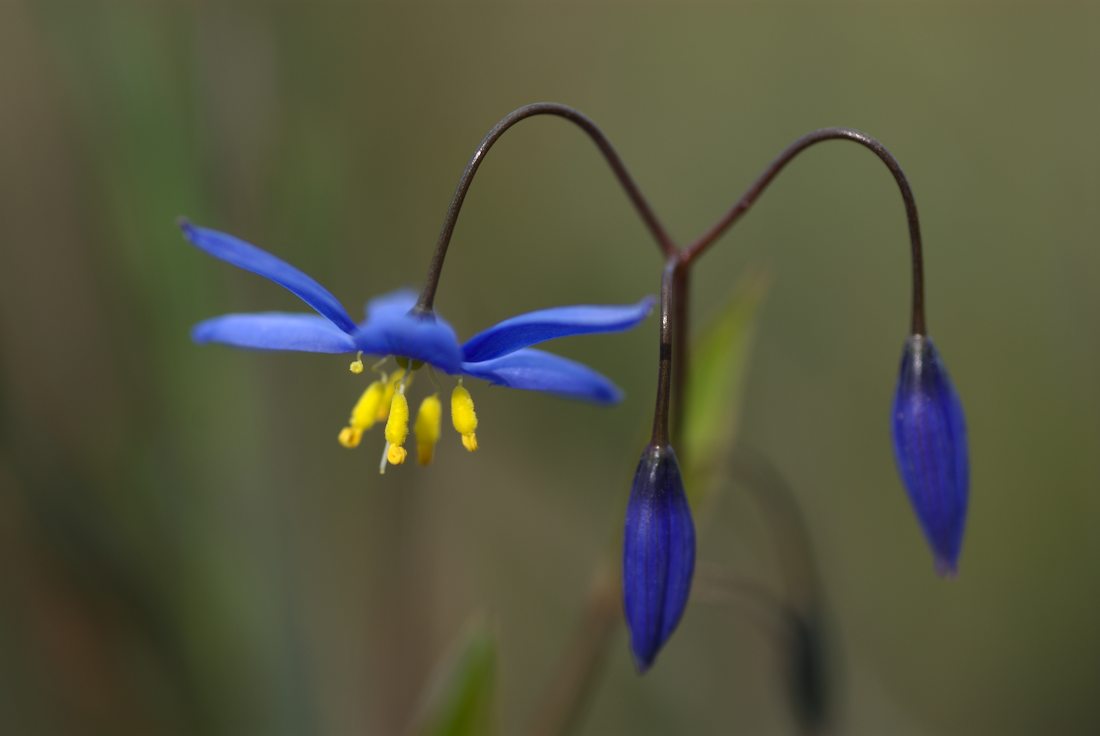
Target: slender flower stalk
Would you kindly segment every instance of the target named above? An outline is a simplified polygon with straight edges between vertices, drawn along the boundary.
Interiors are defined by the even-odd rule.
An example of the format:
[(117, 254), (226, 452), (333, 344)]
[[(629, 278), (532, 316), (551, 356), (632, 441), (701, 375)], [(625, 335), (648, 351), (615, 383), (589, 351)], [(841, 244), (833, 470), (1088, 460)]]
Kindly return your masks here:
[(660, 293), (660, 333), (657, 390), (652, 436), (649, 446), (644, 450), (636, 471), (627, 508), (624, 530), (622, 580), (624, 612), (630, 633), (630, 643), (637, 669), (641, 674), (649, 669), (658, 653), (678, 625), (686, 606), (691, 587), (696, 551), (695, 529), (675, 452), (670, 441), (670, 402), (673, 379), (673, 337), (677, 323), (672, 313), (676, 285), (681, 282), (682, 262), (674, 255), (665, 262)]
[(444, 263), (459, 215), (469, 189), (478, 170), (492, 146), (509, 130), (518, 123), (529, 118), (546, 115), (561, 118), (574, 124), (589, 136), (602, 154), (662, 252), (668, 257), (677, 254), (676, 245), (605, 134), (593, 121), (574, 108), (559, 103), (539, 102), (520, 107), (502, 118), (486, 135), (473, 154), (461, 176), (444, 219), (427, 275), (417, 303), (417, 310), (428, 311), (432, 309)]
[(681, 257), (689, 264), (695, 261), (746, 213), (783, 169), (798, 155), (814, 145), (831, 140), (849, 140), (873, 152), (890, 171), (899, 189), (905, 208), (910, 240), (912, 288), (911, 333), (922, 334), (926, 333), (924, 301), (923, 260), (922, 240), (915, 198), (901, 166), (880, 141), (860, 131), (842, 127), (832, 127), (813, 131), (796, 140), (780, 153), (729, 210), (711, 227), (681, 251)]

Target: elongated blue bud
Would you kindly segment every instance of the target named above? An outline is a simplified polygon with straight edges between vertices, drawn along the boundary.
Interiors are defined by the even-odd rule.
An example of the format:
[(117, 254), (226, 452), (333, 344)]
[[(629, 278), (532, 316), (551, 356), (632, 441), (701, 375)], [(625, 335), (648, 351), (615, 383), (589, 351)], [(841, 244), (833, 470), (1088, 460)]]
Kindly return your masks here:
[(967, 514), (969, 478), (968, 452), (963, 408), (934, 346), (927, 336), (913, 335), (907, 341), (904, 349), (892, 420), (894, 448), (898, 469), (924, 533), (933, 551), (937, 572), (942, 575), (952, 575), (956, 572)]
[(638, 465), (627, 510), (624, 535), (623, 582), (624, 612), (630, 632), (631, 646), (637, 668), (641, 673), (648, 669), (659, 651), (676, 627), (684, 611), (690, 590), (695, 558), (695, 531), (676, 456), (671, 447), (651, 446), (646, 448)]

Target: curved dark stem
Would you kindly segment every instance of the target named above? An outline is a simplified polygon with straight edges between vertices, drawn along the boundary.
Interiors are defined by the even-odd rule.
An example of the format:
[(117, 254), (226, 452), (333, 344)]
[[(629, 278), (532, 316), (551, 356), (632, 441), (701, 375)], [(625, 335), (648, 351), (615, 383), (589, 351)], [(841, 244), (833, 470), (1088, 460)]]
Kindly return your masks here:
[(683, 261), (690, 263), (709, 247), (748, 210), (782, 169), (802, 151), (822, 141), (840, 139), (852, 141), (872, 151), (890, 170), (899, 188), (905, 206), (911, 243), (912, 271), (912, 295), (911, 332), (916, 335), (926, 334), (926, 324), (924, 308), (922, 245), (916, 203), (909, 184), (898, 162), (878, 140), (859, 131), (850, 128), (834, 127), (814, 131), (798, 139), (784, 150), (757, 179), (734, 205), (721, 217), (717, 223), (684, 250)]
[(837, 661), (830, 651), (824, 588), (812, 549), (807, 526), (792, 487), (768, 457), (742, 443), (737, 443), (732, 449), (728, 465), (732, 481), (748, 488), (766, 518), (783, 582), (783, 594), (778, 607), (784, 636), (788, 694), (792, 710), (802, 734), (823, 734), (829, 731), (833, 713), (832, 693), (836, 690), (835, 679), (840, 676)]
[(572, 107), (557, 103), (543, 102), (520, 107), (502, 118), (485, 136), (465, 168), (454, 193), (441, 229), (425, 283), (415, 308), (419, 312), (431, 311), (448, 247), (465, 198), (477, 171), (489, 150), (506, 131), (522, 120), (539, 115), (550, 115), (566, 119), (581, 128), (594, 142), (612, 169), (617, 179), (664, 254), (669, 257), (677, 253), (676, 246), (607, 137), (593, 121)]
[(651, 442), (652, 446), (667, 446), (671, 443), (669, 416), (670, 398), (672, 382), (673, 345), (678, 338), (676, 334), (677, 320), (673, 314), (674, 308), (679, 302), (676, 286), (678, 282), (683, 283), (681, 273), (684, 269), (682, 260), (675, 254), (667, 259), (662, 275), (660, 294), (659, 361), (656, 401)]

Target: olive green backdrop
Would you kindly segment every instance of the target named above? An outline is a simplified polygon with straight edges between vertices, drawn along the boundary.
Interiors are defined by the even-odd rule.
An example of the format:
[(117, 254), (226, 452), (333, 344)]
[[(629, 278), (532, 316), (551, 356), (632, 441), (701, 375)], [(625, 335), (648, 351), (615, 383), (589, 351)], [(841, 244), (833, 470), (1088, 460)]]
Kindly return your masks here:
[[(566, 644), (594, 570), (612, 542), (653, 407), (657, 322), (623, 335), (569, 339), (558, 350), (616, 378), (628, 399), (612, 411), (476, 384), (482, 451), (468, 456), (449, 432), (434, 466), (377, 474), (378, 435), (350, 454), (334, 438), (362, 386), (341, 357), (238, 352), (190, 343), (190, 324), (221, 312), (297, 308), (293, 296), (186, 246), (173, 224), (178, 215), (249, 238), (314, 274), (356, 313), (367, 296), (421, 279), (450, 194), (469, 153), (496, 119), (518, 105), (548, 98), (578, 106), (603, 126), (676, 236), (686, 240), (704, 230), (784, 144), (816, 126), (852, 125), (879, 137), (901, 161), (917, 194), (926, 240), (929, 325), (967, 407), (971, 441), (971, 512), (958, 580), (939, 581), (893, 467), (887, 416), (908, 315), (908, 255), (902, 208), (889, 175), (868, 152), (839, 141), (806, 152), (705, 260), (694, 281), (694, 315), (713, 316), (746, 269), (770, 274), (739, 418), (739, 437), (773, 462), (797, 493), (826, 589), (838, 734), (1086, 734), (1100, 731), (1100, 495), (1100, 338), (1097, 330), (1100, 14), (1089, 2), (727, 2), (311, 3), (8, 0), (0, 5), (0, 724), (6, 734), (394, 734), (408, 727), (434, 666), (474, 615), (485, 614), (498, 643), (495, 719), (502, 733), (522, 733)], [(658, 288), (658, 253), (590, 142), (560, 120), (525, 121), (492, 151), (466, 203), (436, 304), (463, 336), (519, 311), (575, 301), (629, 302)], [(637, 678), (620, 628), (579, 726), (579, 733), (792, 734), (775, 643), (758, 621), (720, 595), (697, 595), (652, 673)], [(775, 585), (774, 546), (757, 507), (732, 485), (700, 530), (698, 594), (714, 572)]]

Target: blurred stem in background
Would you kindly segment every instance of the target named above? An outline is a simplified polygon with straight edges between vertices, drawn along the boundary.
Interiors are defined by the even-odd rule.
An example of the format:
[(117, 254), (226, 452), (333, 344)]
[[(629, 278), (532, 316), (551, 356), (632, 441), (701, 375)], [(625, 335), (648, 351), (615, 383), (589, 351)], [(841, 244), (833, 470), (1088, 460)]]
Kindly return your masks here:
[(808, 736), (818, 736), (827, 732), (833, 721), (832, 696), (838, 689), (838, 663), (828, 643), (827, 605), (807, 526), (793, 490), (780, 472), (766, 456), (742, 443), (736, 443), (727, 461), (729, 482), (748, 490), (765, 517), (784, 586), (783, 595), (775, 599), (777, 619), (781, 625), (779, 641), (784, 655), (789, 701), (802, 732)]

